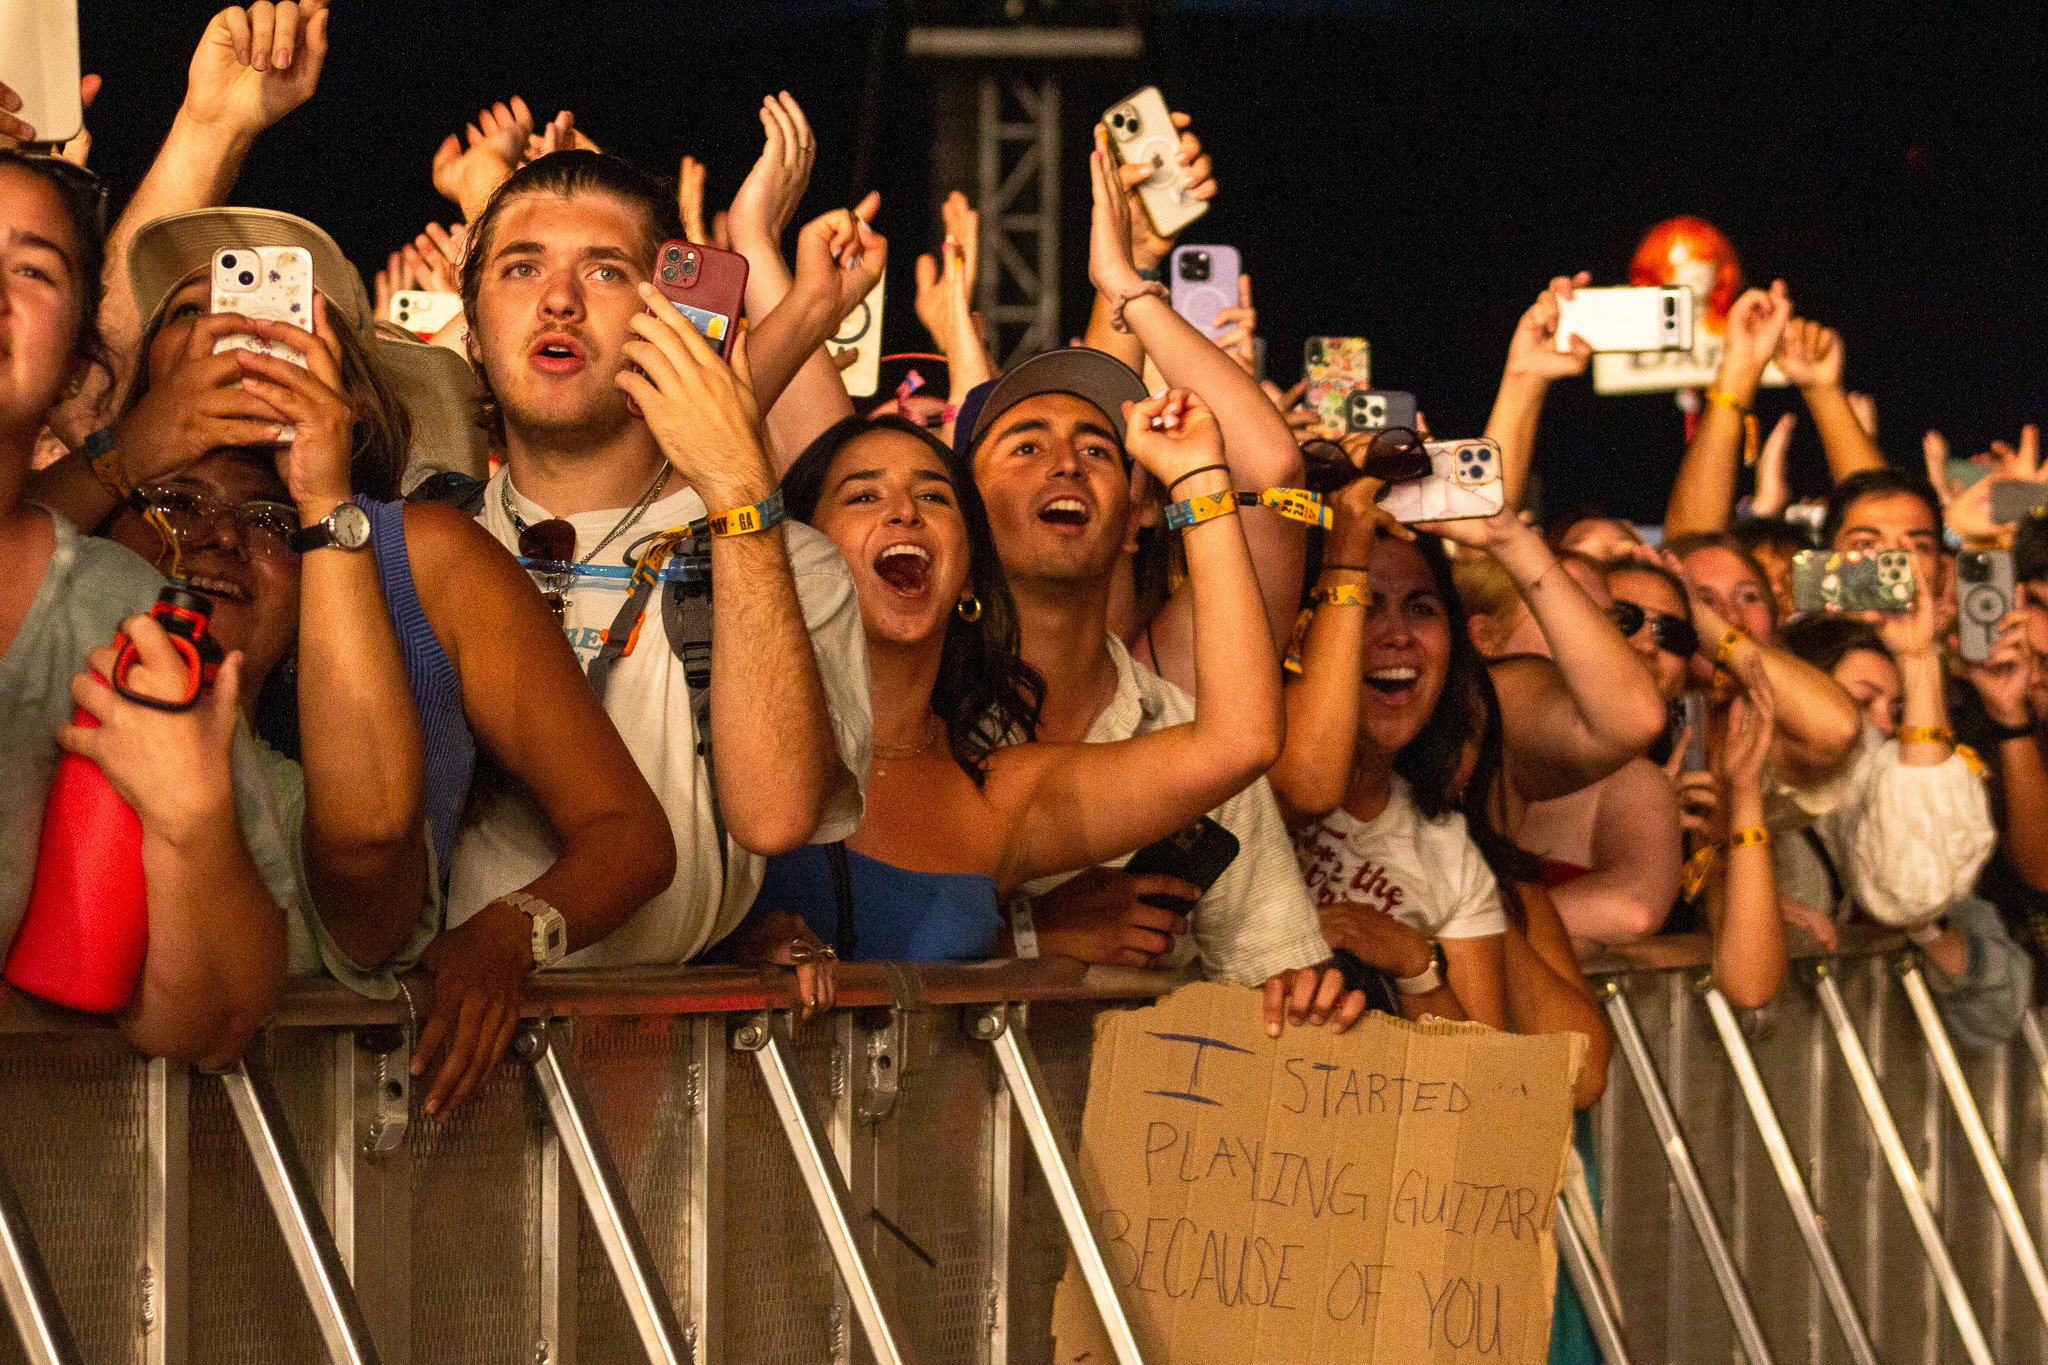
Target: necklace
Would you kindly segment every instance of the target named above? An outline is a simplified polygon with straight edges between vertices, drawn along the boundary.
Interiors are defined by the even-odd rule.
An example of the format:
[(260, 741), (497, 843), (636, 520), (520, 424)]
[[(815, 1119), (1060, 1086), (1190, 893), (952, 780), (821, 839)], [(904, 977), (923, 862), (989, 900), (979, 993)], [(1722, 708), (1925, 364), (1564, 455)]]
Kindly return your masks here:
[(501, 507), (514, 529), (520, 558), (566, 566), (566, 570), (536, 571), (536, 578), (544, 579), (543, 595), (559, 620), (567, 614), (567, 591), (574, 579), (609, 544), (638, 520), (657, 499), (669, 478), (671, 468), (665, 461), (646, 491), (600, 541), (580, 560), (570, 563), (575, 547), (575, 527), (564, 518), (551, 518), (528, 526), (512, 507), (510, 473), (501, 484)]
[(911, 758), (922, 754), (933, 748), (939, 738), (937, 717), (933, 716), (927, 720), (927, 735), (922, 741), (913, 745), (886, 745), (876, 742), (872, 747), (873, 758), (884, 760)]

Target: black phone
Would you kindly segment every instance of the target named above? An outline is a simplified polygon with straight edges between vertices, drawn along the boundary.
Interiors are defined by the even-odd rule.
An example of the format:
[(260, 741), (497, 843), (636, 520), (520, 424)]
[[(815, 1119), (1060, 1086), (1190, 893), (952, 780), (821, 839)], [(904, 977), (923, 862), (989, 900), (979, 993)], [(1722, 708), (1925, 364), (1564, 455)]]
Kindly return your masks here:
[[(1163, 875), (1178, 878), (1206, 892), (1225, 871), (1240, 851), (1240, 842), (1226, 827), (1206, 816), (1173, 835), (1137, 850), (1123, 868), (1130, 876)], [(1141, 903), (1186, 914), (1194, 904), (1182, 898), (1154, 895), (1140, 897)]]

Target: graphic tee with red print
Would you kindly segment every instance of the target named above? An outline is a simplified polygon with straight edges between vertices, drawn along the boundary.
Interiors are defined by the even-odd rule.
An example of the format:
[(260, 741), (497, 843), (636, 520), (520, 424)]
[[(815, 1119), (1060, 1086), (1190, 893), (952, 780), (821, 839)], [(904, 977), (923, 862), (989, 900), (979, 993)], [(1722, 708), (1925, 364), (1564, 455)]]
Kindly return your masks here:
[(1505, 922), (1495, 878), (1468, 833), (1463, 815), (1453, 812), (1434, 820), (1425, 818), (1414, 804), (1406, 783), (1396, 775), (1393, 793), (1385, 809), (1372, 821), (1361, 821), (1339, 808), (1302, 833), (1296, 845), (1303, 876), (1318, 909), (1354, 902), (1375, 908), (1432, 939), (1477, 938), (1504, 933)]

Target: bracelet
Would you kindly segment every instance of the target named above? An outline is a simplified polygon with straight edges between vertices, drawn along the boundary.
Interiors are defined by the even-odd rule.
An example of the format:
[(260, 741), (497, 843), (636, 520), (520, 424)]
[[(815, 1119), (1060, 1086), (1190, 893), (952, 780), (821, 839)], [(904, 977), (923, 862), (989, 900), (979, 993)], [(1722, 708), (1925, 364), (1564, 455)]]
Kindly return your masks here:
[(706, 520), (712, 537), (730, 537), (746, 535), (770, 529), (785, 520), (785, 509), (782, 491), (778, 489), (758, 503), (712, 515)]
[(1227, 515), (1236, 515), (1239, 508), (1234, 490), (1222, 493), (1198, 496), (1169, 504), (1165, 510), (1165, 523), (1168, 529), (1184, 530)]
[(1325, 587), (1319, 586), (1311, 591), (1310, 600), (1317, 605), (1369, 607), (1373, 599), (1369, 587), (1360, 584), (1340, 583)]
[(1166, 485), (1166, 495), (1171, 500), (1173, 492), (1182, 482), (1201, 474), (1211, 472), (1220, 472), (1229, 473), (1228, 466), (1220, 463), (1196, 467), (1181, 474)]
[(1723, 407), (1738, 415), (1742, 422), (1744, 433), (1744, 466), (1749, 467), (1756, 463), (1760, 449), (1758, 426), (1752, 404), (1745, 403), (1730, 393), (1717, 387), (1707, 389), (1706, 398), (1709, 403)]
[(1163, 302), (1170, 298), (1166, 284), (1158, 280), (1144, 280), (1139, 287), (1110, 301), (1110, 322), (1113, 330), (1127, 335), (1131, 330), (1125, 319), (1125, 311), (1128, 305), (1139, 298), (1147, 296), (1155, 297)]
[(126, 479), (114, 446), (113, 428), (109, 426), (98, 429), (86, 437), (81, 448), (88, 460), (88, 466), (97, 481), (120, 502), (127, 502), (135, 489)]
[(1517, 590), (1520, 595), (1526, 596), (1534, 593), (1547, 577), (1553, 572), (1561, 568), (1563, 561), (1554, 557), (1553, 562), (1534, 579), (1525, 585), (1517, 583)]
[(1999, 743), (2035, 738), (2036, 724), (2030, 712), (2027, 722), (2016, 726), (2006, 726), (1987, 719), (1987, 728), (1990, 738)]
[(1746, 416), (1753, 414), (1753, 405), (1736, 397), (1730, 392), (1717, 387), (1709, 387), (1705, 395), (1707, 402), (1726, 408), (1739, 415)]
[(1925, 725), (1899, 726), (1895, 736), (1900, 745), (1924, 742), (1954, 745), (1955, 737), (1953, 729), (1947, 725), (1933, 726)]
[(1716, 647), (1715, 654), (1715, 664), (1726, 667), (1730, 662), (1734, 651), (1737, 645), (1749, 637), (1738, 626), (1728, 625)]
[(1768, 847), (1771, 842), (1770, 831), (1765, 827), (1758, 826), (1732, 830), (1729, 835), (1726, 845), (1731, 849), (1750, 847)]
[(1333, 515), (1319, 495), (1311, 490), (1285, 487), (1271, 487), (1256, 492), (1239, 492), (1236, 497), (1241, 506), (1262, 506), (1285, 518), (1326, 530), (1332, 529)]
[(789, 946), (792, 968), (820, 961), (837, 961), (836, 951), (829, 945), (812, 943), (799, 938), (791, 939)]
[(1167, 278), (1164, 270), (1156, 267), (1137, 267), (1137, 273), (1144, 280), (1151, 282), (1164, 284)]

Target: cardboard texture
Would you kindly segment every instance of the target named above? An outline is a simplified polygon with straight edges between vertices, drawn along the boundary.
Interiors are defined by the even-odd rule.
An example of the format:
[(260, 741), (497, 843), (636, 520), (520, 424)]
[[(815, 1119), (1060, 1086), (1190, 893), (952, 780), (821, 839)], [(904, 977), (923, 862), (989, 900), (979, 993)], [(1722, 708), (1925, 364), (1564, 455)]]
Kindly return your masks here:
[[(1104, 1012), (1097, 1020), (1078, 1174), (1090, 1218), (1147, 1365), (1403, 1365), (1475, 1361), (1536, 1365), (1547, 1356), (1555, 1265), (1552, 1218), (1569, 1148), (1573, 1087), (1587, 1044), (1578, 1034), (1517, 1036), (1435, 1019), (1416, 1024), (1371, 1013), (1345, 1035), (1291, 1026), (1278, 1040), (1266, 1037), (1257, 993), (1244, 987), (1196, 982), (1144, 1010)], [(1054, 1302), (1055, 1361), (1063, 1365), (1113, 1365), (1116, 1358), (1072, 1256)]]

